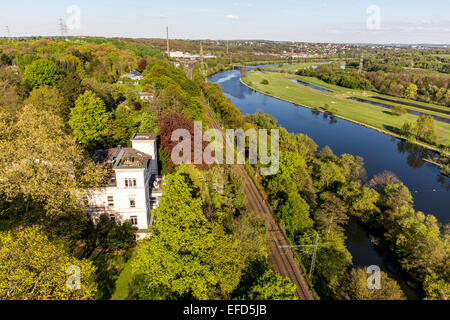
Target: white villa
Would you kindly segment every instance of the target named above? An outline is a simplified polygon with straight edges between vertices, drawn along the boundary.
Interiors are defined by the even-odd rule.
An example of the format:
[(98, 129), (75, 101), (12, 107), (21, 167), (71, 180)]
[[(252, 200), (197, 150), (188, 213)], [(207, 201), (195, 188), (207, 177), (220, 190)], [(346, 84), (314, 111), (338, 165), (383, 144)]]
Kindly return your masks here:
[[(126, 78), (132, 80), (133, 80), (135, 85), (138, 85), (140, 80), (142, 80), (143, 76), (141, 73), (135, 70), (132, 70), (130, 73), (124, 74), (120, 76), (120, 79), (124, 79)], [(123, 84), (123, 80), (119, 80), (118, 82), (119, 84)]]
[(103, 214), (108, 214), (110, 218), (119, 221), (131, 220), (133, 226), (137, 231), (136, 238), (140, 239), (144, 237), (149, 227), (153, 221), (151, 210), (157, 207), (158, 203), (162, 196), (160, 184), (162, 179), (158, 175), (156, 134), (136, 133), (131, 137), (132, 148), (124, 148), (120, 146), (110, 149), (96, 151), (93, 157), (94, 161), (104, 164), (109, 171), (108, 179), (101, 189), (93, 191), (88, 197), (88, 205), (91, 215), (95, 218)]

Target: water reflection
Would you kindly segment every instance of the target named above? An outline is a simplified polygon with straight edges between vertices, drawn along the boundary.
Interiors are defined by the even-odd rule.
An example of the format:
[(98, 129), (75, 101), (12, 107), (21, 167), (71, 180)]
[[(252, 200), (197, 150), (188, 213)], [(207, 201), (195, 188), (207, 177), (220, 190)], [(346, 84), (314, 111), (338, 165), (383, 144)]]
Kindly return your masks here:
[[(278, 124), (284, 127), (290, 132), (306, 134), (314, 140), (320, 148), (328, 144), (336, 155), (347, 153), (364, 158), (365, 166), (369, 179), (375, 175), (386, 170), (394, 172), (410, 190), (442, 190), (438, 192), (421, 192), (413, 193), (416, 210), (434, 214), (442, 223), (448, 223), (450, 216), (450, 179), (440, 174), (438, 168), (422, 159), (431, 159), (438, 155), (416, 145), (411, 145), (406, 142), (344, 120), (337, 121), (337, 118), (325, 113), (321, 115), (317, 111), (273, 98), (252, 90), (240, 83), (239, 79), (240, 71), (233, 70), (209, 77), (208, 81), (219, 83), (224, 93), (244, 114), (253, 113), (260, 109), (278, 119)], [(226, 77), (227, 81), (220, 81)]]

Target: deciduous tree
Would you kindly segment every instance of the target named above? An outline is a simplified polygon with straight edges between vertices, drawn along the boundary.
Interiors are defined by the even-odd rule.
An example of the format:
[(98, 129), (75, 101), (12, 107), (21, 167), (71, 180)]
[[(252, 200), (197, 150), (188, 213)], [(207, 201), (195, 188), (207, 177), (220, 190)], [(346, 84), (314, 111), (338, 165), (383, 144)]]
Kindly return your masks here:
[[(73, 299), (80, 300), (93, 299), (97, 289), (94, 279), (95, 269), (90, 261), (76, 259), (67, 254), (60, 243), (50, 241), (39, 227), (30, 227), (20, 231), (0, 232), (0, 299), (7, 300), (62, 300)], [(68, 271), (69, 266), (77, 266), (80, 271), (80, 288), (68, 286), (70, 275)]]
[(93, 150), (102, 146), (103, 143), (108, 134), (108, 123), (112, 115), (107, 110), (103, 101), (90, 91), (86, 91), (85, 93), (79, 96), (75, 103), (75, 107), (71, 109), (71, 114), (69, 122), (75, 137), (79, 142), (84, 143), (89, 150)]

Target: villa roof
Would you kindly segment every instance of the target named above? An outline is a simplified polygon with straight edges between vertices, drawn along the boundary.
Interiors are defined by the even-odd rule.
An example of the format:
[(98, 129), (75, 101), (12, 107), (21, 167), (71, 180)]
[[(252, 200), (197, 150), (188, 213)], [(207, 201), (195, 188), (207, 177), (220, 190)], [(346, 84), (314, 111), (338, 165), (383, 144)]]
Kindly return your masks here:
[(156, 133), (134, 133), (132, 137), (131, 136), (131, 140), (155, 140), (157, 136)]
[(121, 75), (121, 78), (141, 78), (144, 76), (141, 73), (135, 70), (132, 70), (132, 71), (126, 74)]
[(144, 168), (148, 166), (150, 159), (151, 161), (153, 157), (145, 153), (132, 148), (123, 148), (119, 146), (119, 147), (103, 150), (98, 150), (94, 153), (93, 158), (95, 162), (104, 164), (108, 169), (127, 169)]

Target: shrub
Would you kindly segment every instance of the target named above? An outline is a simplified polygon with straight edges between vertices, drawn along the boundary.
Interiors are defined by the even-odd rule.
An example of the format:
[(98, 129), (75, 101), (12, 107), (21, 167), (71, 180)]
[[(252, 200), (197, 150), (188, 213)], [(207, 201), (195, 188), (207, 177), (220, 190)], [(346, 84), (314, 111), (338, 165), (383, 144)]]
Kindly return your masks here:
[(407, 111), (404, 107), (400, 106), (394, 106), (391, 111), (392, 114), (398, 116), (400, 116), (407, 113)]

